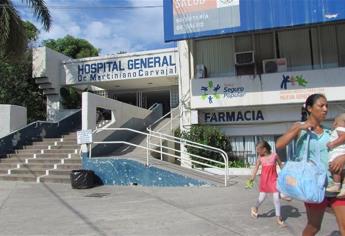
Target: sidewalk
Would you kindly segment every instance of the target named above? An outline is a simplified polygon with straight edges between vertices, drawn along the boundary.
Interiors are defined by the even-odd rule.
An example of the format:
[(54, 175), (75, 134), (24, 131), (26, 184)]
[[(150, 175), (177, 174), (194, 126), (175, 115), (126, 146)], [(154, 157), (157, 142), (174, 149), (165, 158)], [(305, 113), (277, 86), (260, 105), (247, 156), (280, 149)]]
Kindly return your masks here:
[[(229, 187), (174, 187), (168, 188), (129, 186), (103, 186), (86, 190), (73, 190), (70, 185), (62, 184), (55, 184), (12, 182), (0, 181), (0, 235), (160, 235), (208, 235), (212, 236), (221, 235), (300, 235), (307, 220), (303, 203), (295, 201), (290, 202), (282, 201), (282, 215), (289, 227), (281, 228), (275, 223), (274, 209), (271, 197), (267, 198), (262, 206), (259, 213), (263, 215), (257, 219), (250, 218), (250, 208), (255, 202), (258, 195), (257, 190), (245, 190), (244, 185), (245, 177), (235, 177), (232, 181), (233, 185)], [(324, 218), (320, 235), (338, 235), (335, 217), (331, 214), (326, 212)]]

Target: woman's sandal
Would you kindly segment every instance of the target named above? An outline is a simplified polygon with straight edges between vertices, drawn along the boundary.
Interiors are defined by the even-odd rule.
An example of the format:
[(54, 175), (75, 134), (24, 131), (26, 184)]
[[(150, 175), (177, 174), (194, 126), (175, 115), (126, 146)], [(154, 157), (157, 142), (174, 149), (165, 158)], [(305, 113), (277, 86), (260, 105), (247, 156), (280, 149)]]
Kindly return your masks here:
[(277, 224), (282, 227), (287, 227), (287, 226), (283, 220), (279, 218), (277, 220)]
[(251, 209), (251, 215), (253, 218), (257, 218), (258, 216), (258, 212), (257, 208), (253, 207)]

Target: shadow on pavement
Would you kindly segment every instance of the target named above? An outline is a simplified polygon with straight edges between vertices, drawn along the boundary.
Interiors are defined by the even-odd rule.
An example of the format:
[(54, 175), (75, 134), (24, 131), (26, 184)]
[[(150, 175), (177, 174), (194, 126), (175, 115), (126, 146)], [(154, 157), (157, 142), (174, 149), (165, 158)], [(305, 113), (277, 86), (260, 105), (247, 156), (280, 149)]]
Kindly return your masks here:
[[(291, 217), (292, 218), (296, 218), (301, 216), (301, 212), (298, 209), (298, 208), (288, 205), (285, 205), (281, 206), (281, 215), (283, 219), (284, 220), (285, 220)], [(275, 210), (273, 209), (269, 210), (269, 211), (259, 215), (259, 217), (275, 217)]]

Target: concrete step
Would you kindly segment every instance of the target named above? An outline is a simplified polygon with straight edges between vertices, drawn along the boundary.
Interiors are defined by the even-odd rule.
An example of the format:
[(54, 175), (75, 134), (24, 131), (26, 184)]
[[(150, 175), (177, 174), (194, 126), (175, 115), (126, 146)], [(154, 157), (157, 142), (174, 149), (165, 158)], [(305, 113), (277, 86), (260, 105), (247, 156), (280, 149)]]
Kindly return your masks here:
[(4, 175), (0, 175), (0, 180), (13, 181), (17, 181), (32, 182), (36, 182), (36, 179), (37, 177), (31, 174), (26, 174), (14, 175), (10, 175), (6, 174)]
[(17, 168), (17, 163), (13, 163), (15, 162), (11, 163), (0, 163), (0, 167), (3, 169), (10, 169)]
[(19, 149), (18, 149), (15, 154), (32, 154), (39, 153), (42, 152), (40, 151), (45, 149)]
[(1, 164), (0, 166), (0, 175), (3, 174), (7, 174), (8, 173), (8, 169), (10, 168), (5, 168), (1, 167)]
[(63, 159), (57, 158), (34, 158), (36, 159), (32, 159), (28, 160), (28, 164), (44, 163), (47, 164), (57, 164), (61, 163), (61, 160)]
[(77, 140), (72, 140), (74, 141), (71, 140), (68, 140), (58, 143), (60, 145), (77, 145)]
[(49, 176), (44, 176), (40, 178), (40, 182), (58, 183), (60, 183), (70, 184), (71, 183), (69, 174), (68, 176), (60, 175), (53, 175), (55, 176), (47, 175)]
[(37, 176), (41, 176), (46, 174), (46, 170), (45, 170), (38, 168), (30, 169), (32, 168), (18, 168), (20, 169), (15, 169), (11, 170), (11, 175), (29, 175), (31, 174)]
[[(54, 145), (55, 142), (59, 142), (59, 140), (44, 140), (40, 141), (36, 141), (31, 144), (32, 145)], [(28, 144), (27, 146), (29, 146)]]
[(21, 157), (23, 158), (16, 157), (6, 158), (2, 160), (1, 161), (0, 166), (1, 164), (10, 163), (14, 164), (19, 163), (25, 163), (25, 160), (31, 158), (32, 158), (32, 156), (30, 157)]
[(43, 154), (36, 154), (36, 157), (39, 158), (67, 158), (70, 156), (73, 158), (78, 158), (76, 157), (80, 158), (80, 155), (79, 154), (69, 153), (45, 153)]
[(76, 141), (77, 137), (77, 134), (75, 133), (71, 133), (73, 134), (63, 135), (62, 138), (65, 139), (75, 139)]
[(49, 143), (56, 143), (54, 142), (63, 143), (68, 142), (77, 143), (77, 139), (75, 138), (45, 138), (40, 142)]
[(50, 149), (50, 150), (46, 148), (47, 149), (25, 149), (17, 150), (15, 154), (41, 154), (43, 150), (43, 153), (59, 153), (64, 154), (75, 153), (77, 149), (66, 149), (62, 147), (59, 148), (61, 149)]
[(54, 167), (54, 163), (29, 163), (25, 164), (21, 164), (20, 167), (21, 168), (38, 169), (46, 170), (47, 169), (53, 169)]
[(80, 158), (71, 158), (67, 159), (64, 159), (64, 164), (81, 164), (82, 162)]
[(79, 158), (62, 159), (58, 158), (34, 158), (36, 159), (32, 159), (28, 160), (28, 164), (41, 163), (48, 163), (57, 164), (61, 163), (62, 165), (62, 161), (63, 159), (63, 163), (70, 164), (79, 164), (81, 163), (81, 159)]
[(28, 145), (23, 147), (23, 149), (17, 149), (20, 150), (29, 150), (33, 149), (35, 150), (48, 149), (49, 144), (48, 146), (48, 144), (44, 144), (40, 145), (41, 144), (38, 144), (34, 145)]
[(57, 145), (53, 144), (55, 143), (49, 145), (47, 144), (39, 145), (39, 144), (27, 146), (24, 146), (24, 148), (18, 150), (29, 150), (34, 149), (39, 150), (43, 149), (46, 150), (50, 145), (50, 149), (79, 149), (79, 145), (76, 143), (71, 144), (67, 144), (62, 142), (57, 142)]
[(66, 163), (62, 165), (58, 165), (57, 168), (59, 170), (67, 170), (65, 169), (69, 170), (82, 169), (82, 164), (80, 163)]
[(11, 154), (7, 154), (7, 158), (3, 158), (3, 160), (18, 159), (33, 158), (34, 156), (34, 154), (30, 153), (15, 153)]
[[(79, 157), (79, 154), (59, 153), (37, 153), (39, 154), (35, 154), (36, 158), (68, 158), (69, 156), (74, 157)], [(11, 159), (15, 158), (19, 159), (32, 158), (34, 157), (34, 154), (11, 154), (9, 158), (4, 158), (7, 159)]]
[(50, 146), (51, 150), (60, 149), (78, 149), (79, 151), (80, 147), (78, 144), (74, 144), (70, 145), (71, 144), (59, 143), (63, 145), (51, 146), (51, 148)]
[(71, 171), (75, 169), (55, 169), (53, 170), (49, 170), (49, 175), (53, 176), (55, 175), (59, 175), (70, 176)]
[(51, 149), (49, 149), (43, 150), (43, 153), (52, 153), (69, 154), (69, 153), (74, 154), (78, 153), (78, 149), (77, 148), (71, 149), (73, 148), (66, 148), (62, 146), (61, 148)]

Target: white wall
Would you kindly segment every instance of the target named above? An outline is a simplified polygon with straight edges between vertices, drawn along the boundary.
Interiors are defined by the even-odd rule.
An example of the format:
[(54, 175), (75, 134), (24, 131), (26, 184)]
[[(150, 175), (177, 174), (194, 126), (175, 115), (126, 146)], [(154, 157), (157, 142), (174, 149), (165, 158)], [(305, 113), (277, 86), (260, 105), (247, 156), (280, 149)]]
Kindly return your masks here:
[[(33, 48), (33, 70), (32, 75), (35, 80), (36, 78), (36, 83), (40, 84), (40, 88), (44, 89), (48, 86), (50, 89), (44, 91), (44, 93), (47, 97), (47, 120), (55, 121), (59, 115), (59, 112), (63, 110), (61, 102), (60, 88), (66, 84), (65, 80), (65, 74), (61, 62), (72, 59), (60, 53), (50, 49), (46, 47)], [(53, 92), (52, 95), (48, 93)]]
[[(191, 109), (213, 109), (235, 107), (269, 105), (294, 104), (302, 104), (308, 96), (314, 93), (321, 93), (326, 95), (328, 101), (345, 101), (345, 95), (344, 91), (345, 87), (343, 76), (345, 73), (345, 67), (337, 68), (288, 72), (264, 74), (253, 78), (249, 76), (243, 76), (219, 78), (193, 79), (191, 82), (192, 86)], [(294, 83), (288, 82), (286, 89), (280, 87), (284, 77), (294, 78)], [(305, 81), (304, 85), (297, 84), (297, 78)], [(213, 90), (218, 88), (216, 94)], [(206, 93), (201, 89), (207, 89)], [(211, 97), (211, 101), (207, 98)], [(212, 86), (209, 85), (211, 81)]]
[(82, 95), (82, 129), (96, 129), (96, 107), (107, 109), (112, 111), (112, 122), (116, 122), (114, 127), (120, 127), (131, 119), (134, 118), (143, 119), (152, 113), (152, 111), (132, 105), (115, 100), (107, 98), (88, 92), (84, 92)]
[(0, 104), (0, 137), (6, 136), (8, 134), (14, 131), (23, 127), (27, 124), (27, 109), (24, 107), (19, 106), (15, 105)]

